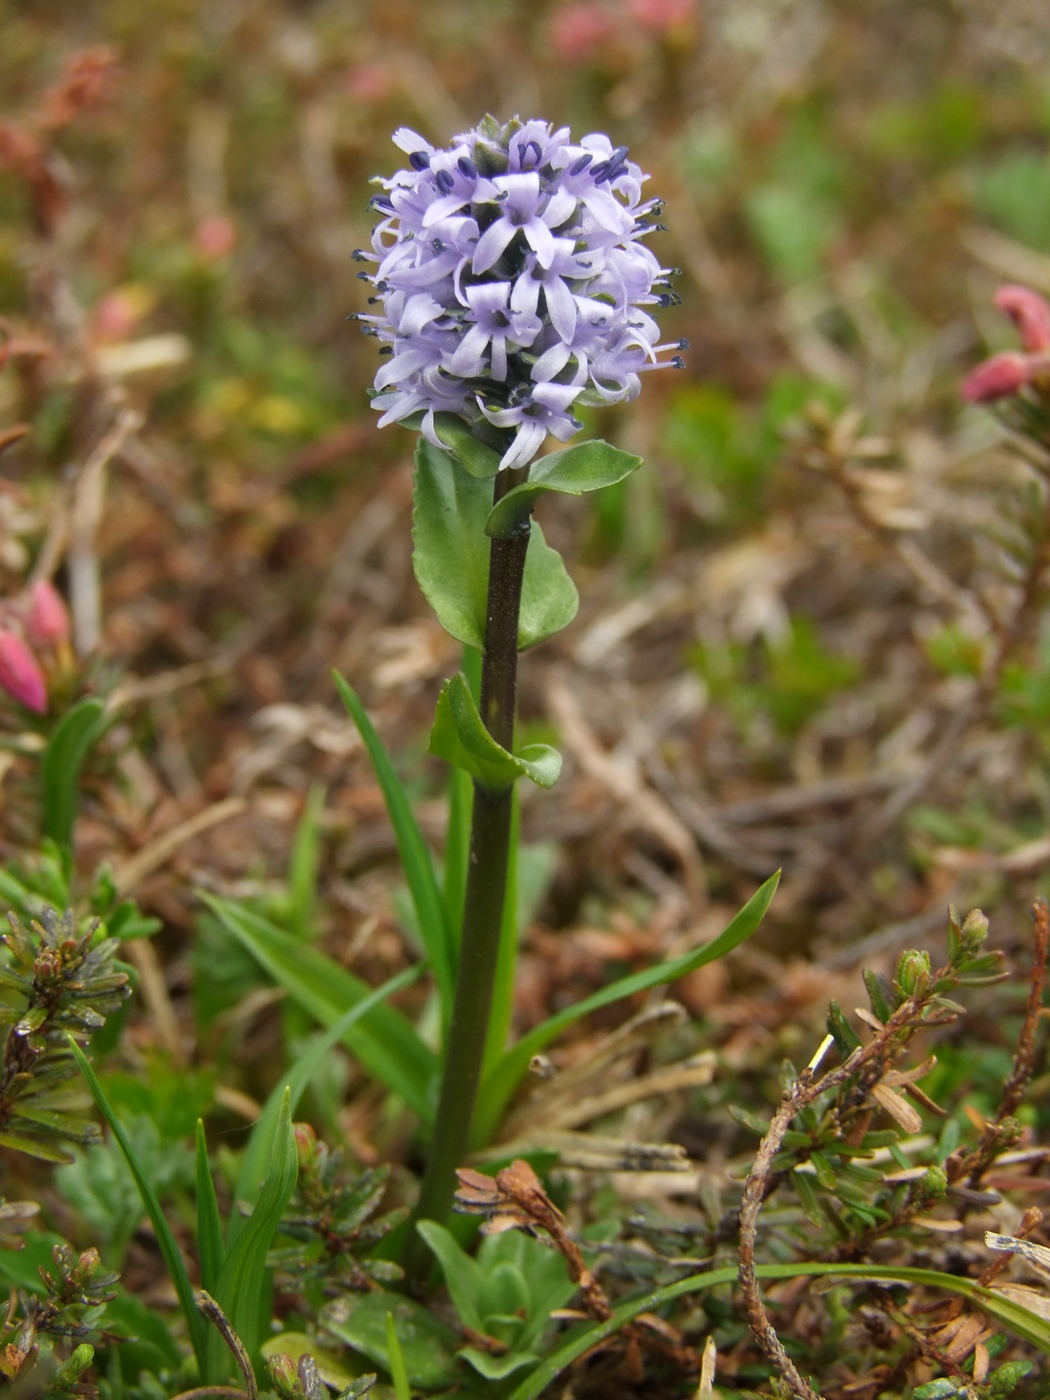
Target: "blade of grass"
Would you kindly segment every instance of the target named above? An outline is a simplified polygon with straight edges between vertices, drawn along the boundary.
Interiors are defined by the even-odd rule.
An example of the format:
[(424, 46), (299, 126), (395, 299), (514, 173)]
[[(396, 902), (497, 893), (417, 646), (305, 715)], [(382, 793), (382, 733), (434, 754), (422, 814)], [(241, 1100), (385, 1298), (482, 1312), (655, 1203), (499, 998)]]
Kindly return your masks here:
[(386, 1313), (386, 1329), (390, 1361), (391, 1377), (396, 1400), (411, 1400), (411, 1391), (408, 1377), (407, 1368), (397, 1333), (393, 1315), (390, 1311)]
[(326, 791), (321, 785), (315, 784), (310, 789), (302, 816), (297, 827), (289, 864), (288, 883), (290, 902), (290, 924), (294, 933), (302, 939), (310, 938), (314, 911), (319, 860), (319, 819), (324, 806)]
[[(469, 775), (461, 769), (452, 767), (449, 778), (449, 809), (445, 851), (444, 900), (455, 962), (457, 958), (461, 932), (469, 855), (473, 784)], [(481, 654), (474, 648), (464, 645), (460, 670), (466, 678), (475, 703), (480, 703)]]
[[(919, 1284), (959, 1294), (971, 1300), (1026, 1341), (1050, 1355), (1050, 1326), (1044, 1319), (969, 1279), (921, 1268), (815, 1262), (758, 1265), (757, 1277), (770, 1280), (801, 1277), (839, 1277), (870, 1281), (894, 1281)], [(509, 1400), (536, 1400), (560, 1373), (599, 1342), (612, 1335), (641, 1314), (655, 1310), (682, 1297), (737, 1280), (739, 1268), (735, 1265), (690, 1277), (623, 1304), (605, 1321), (579, 1330), (568, 1343), (546, 1359), (509, 1395)]]
[(769, 906), (780, 879), (779, 870), (766, 881), (717, 937), (699, 949), (615, 981), (599, 991), (549, 1018), (515, 1043), (500, 1059), (483, 1081), (475, 1116), (474, 1147), (485, 1146), (491, 1138), (508, 1103), (534, 1055), (540, 1053), (566, 1028), (593, 1011), (652, 987), (672, 982), (692, 971), (727, 954), (755, 931)]
[(512, 795), (511, 821), (506, 882), (497, 961), (494, 980), (489, 1024), (482, 1070), (483, 1078), (498, 1063), (505, 1050), (512, 1020), (520, 930), (519, 915), (520, 799), (516, 789)]
[(222, 1228), (214, 1184), (210, 1168), (203, 1121), (198, 1118), (196, 1126), (195, 1155), (196, 1178), (197, 1239), (201, 1284), (206, 1291), (214, 1293), (224, 1263), (225, 1251)]
[(441, 999), (443, 1027), (447, 1028), (451, 1012), (455, 978), (455, 942), (435, 873), (431, 855), (417, 824), (406, 795), (388, 755), (359, 698), (342, 676), (333, 672), (337, 689), (365, 744), (382, 791), (395, 836), (403, 868), (415, 907), (420, 931)]
[[(261, 1305), (268, 1282), (266, 1259), (297, 1179), (298, 1159), (291, 1123), (290, 1090), (285, 1088), (271, 1152), (266, 1164), (263, 1190), (247, 1223), (227, 1253), (216, 1287), (214, 1296), (246, 1349), (258, 1375), (263, 1375), (259, 1348), (262, 1338)], [(216, 1344), (221, 1345), (221, 1338), (209, 1338), (209, 1363), (214, 1353), (219, 1361)]]
[(97, 698), (86, 698), (65, 713), (53, 729), (44, 752), (41, 768), (43, 792), (43, 832), (67, 852), (72, 844), (72, 836), (78, 801), (78, 783), (81, 766), (92, 745), (98, 738), (104, 723), (104, 706)]
[(206, 1324), (196, 1308), (193, 1291), (180, 1251), (153, 1189), (143, 1173), (128, 1139), (113, 1110), (91, 1065), (71, 1035), (68, 1044), (100, 1111), (108, 1124), (124, 1156), (154, 1230), (160, 1250), (183, 1312), (200, 1373), (205, 1376), (208, 1339)]
[[(233, 901), (222, 899), (201, 891), (198, 896), (279, 985), (323, 1025), (330, 1026), (347, 1008), (363, 1002), (373, 990), (325, 954)], [(344, 1034), (345, 1043), (371, 1073), (403, 1098), (426, 1124), (433, 1120), (433, 1106), (427, 1096), (427, 1086), (435, 1070), (436, 1058), (406, 1019), (392, 1007), (377, 1003)]]
[[(348, 1030), (375, 1006), (418, 979), (424, 968), (424, 964), (417, 964), (395, 975), (334, 1021), (324, 1033), (312, 1039), (291, 1068), (282, 1077), (269, 1095), (259, 1118), (254, 1125), (242, 1158), (233, 1193), (235, 1203), (253, 1202), (264, 1176), (266, 1162), (269, 1158), (285, 1093), (290, 1094), (290, 1112), (294, 1114), (308, 1085), (333, 1047), (342, 1040)], [(231, 1247), (246, 1222), (246, 1218), (235, 1210), (229, 1223), (228, 1238)]]

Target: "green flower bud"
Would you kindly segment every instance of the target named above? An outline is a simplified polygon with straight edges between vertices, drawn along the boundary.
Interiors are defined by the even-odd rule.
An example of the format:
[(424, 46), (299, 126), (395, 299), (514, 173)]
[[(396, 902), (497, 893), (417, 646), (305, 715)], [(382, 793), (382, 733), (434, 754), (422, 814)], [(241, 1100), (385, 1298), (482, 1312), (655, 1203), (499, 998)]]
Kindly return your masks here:
[(932, 1202), (940, 1199), (946, 1193), (948, 1185), (948, 1177), (942, 1166), (934, 1164), (928, 1167), (925, 1174), (917, 1183), (918, 1194), (924, 1202)]
[(928, 952), (917, 950), (906, 950), (899, 958), (895, 976), (895, 980), (902, 993), (907, 997), (922, 996), (928, 988), (931, 968), (930, 958)]
[(987, 917), (979, 910), (974, 909), (968, 914), (960, 930), (960, 941), (963, 953), (967, 956), (973, 956), (979, 952), (987, 937), (989, 925)]

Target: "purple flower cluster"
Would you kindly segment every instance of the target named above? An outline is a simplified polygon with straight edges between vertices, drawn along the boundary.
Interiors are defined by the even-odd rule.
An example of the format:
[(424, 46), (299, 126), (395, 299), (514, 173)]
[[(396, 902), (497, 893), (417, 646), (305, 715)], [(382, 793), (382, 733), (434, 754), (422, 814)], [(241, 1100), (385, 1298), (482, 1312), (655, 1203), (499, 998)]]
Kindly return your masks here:
[(372, 285), (383, 313), (359, 316), (366, 332), (385, 342), (372, 406), (383, 413), (379, 426), (410, 420), (437, 446), (434, 415), (444, 411), (515, 434), (501, 459), (500, 468), (523, 466), (534, 458), (549, 432), (564, 442), (583, 426), (572, 412), (576, 405), (627, 401), (639, 393), (641, 372), (658, 367), (682, 367), (681, 357), (659, 358), (686, 343), (659, 344), (659, 327), (643, 307), (677, 303), (666, 271), (641, 240), (661, 225), (651, 222), (661, 203), (642, 199), (643, 172), (603, 135), (594, 133), (573, 144), (569, 131), (538, 121), (499, 123), (487, 117), (478, 128), (456, 138), (449, 149), (437, 149), (405, 127), (393, 136), (411, 167), (379, 182), (384, 191), (371, 201), (381, 218), (373, 234), (373, 253), (355, 252), (356, 259), (377, 262), (375, 272), (358, 274)]

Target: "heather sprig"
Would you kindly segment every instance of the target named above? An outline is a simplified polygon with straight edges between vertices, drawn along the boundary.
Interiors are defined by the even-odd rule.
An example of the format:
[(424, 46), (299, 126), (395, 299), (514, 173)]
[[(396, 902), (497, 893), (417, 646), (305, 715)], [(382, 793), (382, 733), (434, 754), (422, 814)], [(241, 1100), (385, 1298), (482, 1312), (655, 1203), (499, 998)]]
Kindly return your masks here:
[(490, 117), (440, 150), (406, 127), (395, 132), (394, 141), (409, 157), (409, 168), (376, 182), (383, 188), (370, 205), (380, 216), (370, 253), (359, 250), (354, 257), (376, 263), (375, 271), (358, 274), (374, 287), (379, 312), (360, 316), (366, 332), (384, 342), (380, 353), (389, 358), (376, 375), (373, 407), (381, 412), (380, 427), (395, 422), (417, 424), (433, 446), (444, 447), (434, 415), (448, 412), (468, 421), (484, 439), (486, 425), (513, 433), (500, 458), (500, 468), (519, 467), (534, 460), (548, 433), (564, 442), (582, 428), (575, 407), (625, 402), (638, 395), (642, 372), (681, 364), (682, 341), (659, 344), (659, 327), (648, 310), (679, 301), (670, 284), (673, 270), (663, 268), (642, 240), (657, 229), (661, 200), (642, 196), (647, 175), (604, 135), (591, 134), (574, 143), (568, 129), (516, 119), (502, 126)]
[(86, 1144), (102, 1140), (97, 1124), (82, 1115), (91, 1100), (79, 1084), (77, 1066), (67, 1040), (70, 1035), (83, 1042), (130, 996), (127, 974), (114, 965), (118, 941), (109, 937), (96, 941), (96, 926), (79, 935), (72, 912), (60, 915), (48, 907), (26, 930), (12, 913), (9, 932), (0, 938), (11, 956), (0, 968), (0, 1023), (9, 1025), (0, 1066), (0, 1145), (47, 1160), (66, 1163), (72, 1160), (63, 1143)]

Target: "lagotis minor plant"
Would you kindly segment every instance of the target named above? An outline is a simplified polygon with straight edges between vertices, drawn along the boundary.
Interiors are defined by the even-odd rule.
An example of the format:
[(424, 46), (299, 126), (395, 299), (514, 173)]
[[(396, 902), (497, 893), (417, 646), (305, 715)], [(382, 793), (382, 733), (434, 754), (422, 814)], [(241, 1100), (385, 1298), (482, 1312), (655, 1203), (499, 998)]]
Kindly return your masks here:
[[(469, 861), (457, 958), (430, 949), (446, 1020), (441, 1089), (417, 1217), (444, 1220), (450, 1207), (456, 1168), (465, 1162), (486, 1051), (507, 880), (513, 783), (521, 775), (549, 788), (560, 772), (560, 756), (544, 744), (514, 750), (517, 652), (559, 631), (574, 617), (578, 597), (560, 559), (531, 524), (533, 507), (544, 490), (577, 495), (623, 480), (641, 461), (602, 443), (586, 443), (536, 459), (548, 434), (563, 442), (581, 429), (577, 406), (619, 403), (636, 397), (644, 371), (681, 364), (682, 342), (663, 344), (648, 308), (673, 304), (670, 276), (644, 244), (661, 202), (643, 197), (644, 173), (602, 134), (573, 142), (568, 130), (537, 121), (486, 119), (441, 150), (404, 127), (393, 138), (409, 158), (409, 168), (378, 182), (373, 251), (354, 254), (377, 267), (362, 274), (380, 310), (359, 317), (366, 332), (384, 342), (373, 406), (381, 411), (380, 426), (396, 422), (422, 430), (415, 479), (414, 566), (420, 586), (446, 629), (482, 656), (479, 694), (462, 674), (443, 688), (429, 749), (471, 775), (474, 791)], [(425, 1249), (413, 1235), (406, 1258), (415, 1274), (429, 1267)]]
[(408, 156), (410, 168), (379, 182), (385, 191), (371, 201), (382, 217), (373, 234), (373, 252), (354, 256), (378, 262), (377, 272), (360, 274), (375, 287), (382, 314), (361, 316), (366, 332), (387, 342), (380, 353), (391, 357), (376, 375), (374, 407), (383, 413), (379, 425), (417, 420), (429, 442), (443, 448), (434, 415), (451, 412), (484, 433), (485, 423), (514, 434), (500, 458), (500, 468), (520, 467), (534, 460), (548, 433), (564, 442), (583, 427), (572, 411), (576, 404), (603, 405), (635, 398), (642, 371), (683, 362), (658, 358), (685, 343), (657, 344), (660, 329), (643, 307), (671, 305), (670, 276), (641, 240), (660, 226), (652, 221), (662, 207), (659, 199), (642, 199), (646, 174), (603, 134), (591, 134), (574, 143), (568, 130), (538, 121), (499, 123), (487, 117), (478, 128), (455, 138), (449, 149), (436, 149), (409, 128), (398, 129), (393, 140)]

